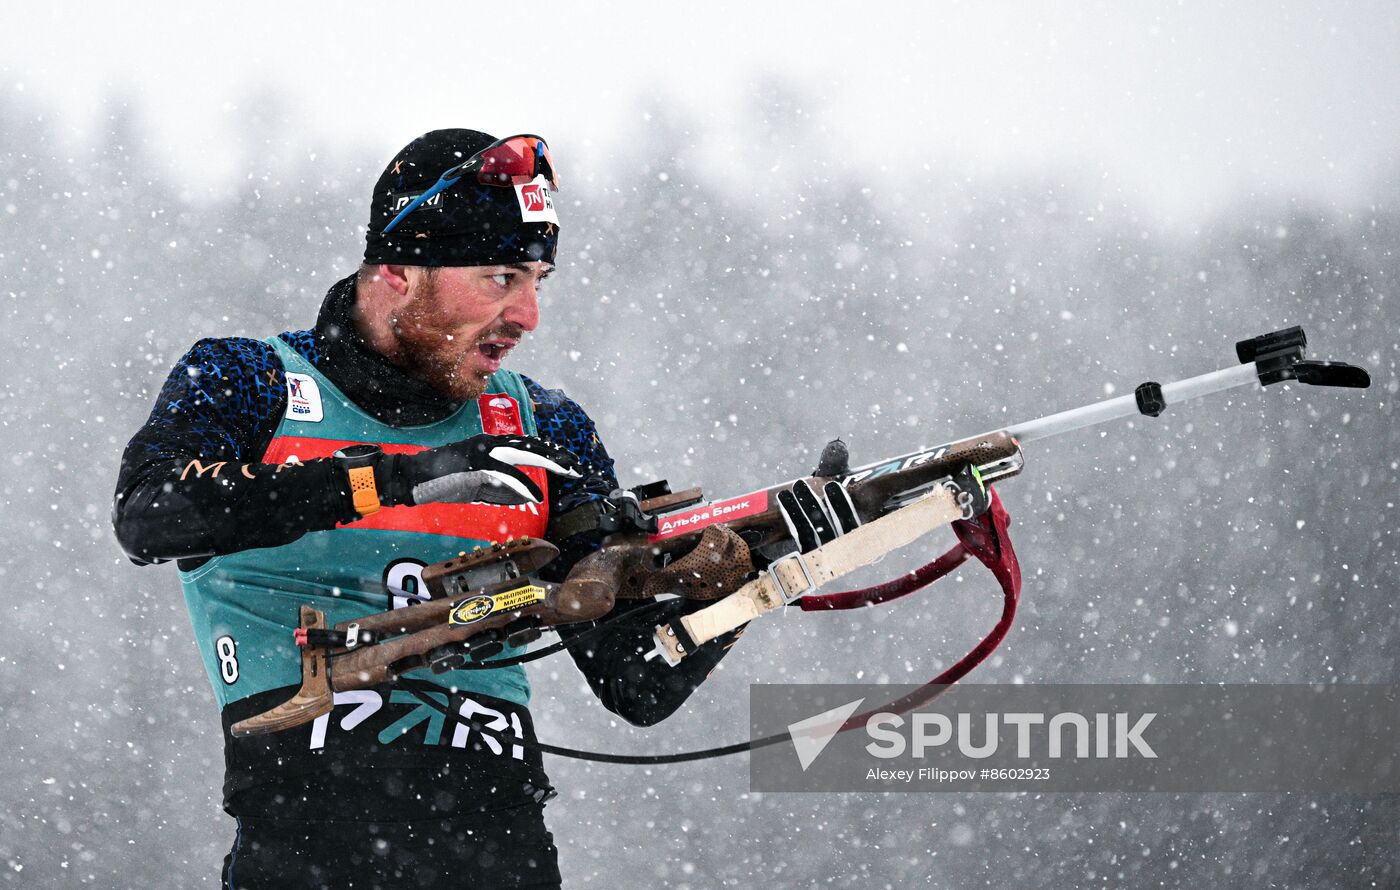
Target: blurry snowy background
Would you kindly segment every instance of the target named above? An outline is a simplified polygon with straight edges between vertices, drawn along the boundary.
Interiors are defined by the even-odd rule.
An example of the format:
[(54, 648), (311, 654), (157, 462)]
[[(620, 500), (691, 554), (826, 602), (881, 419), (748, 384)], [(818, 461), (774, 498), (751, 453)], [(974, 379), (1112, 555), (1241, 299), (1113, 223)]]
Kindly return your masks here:
[[(369, 188), (386, 158), (415, 134), (444, 125), (545, 133), (562, 162), (562, 272), (548, 286), (545, 323), (514, 364), (591, 409), (627, 484), (663, 476), (722, 496), (809, 470), (822, 442), (841, 434), (860, 462), (1231, 363), (1234, 339), (1302, 323), (1320, 356), (1361, 361), (1376, 377), (1371, 391), (1250, 390), (1035, 448), (1026, 476), (1002, 487), (1027, 575), (1022, 617), (998, 657), (973, 674), (973, 682), (1395, 682), (1400, 643), (1395, 633), (1400, 239), (1400, 26), (1392, 3), (705, 5), (691, 17), (651, 4), (482, 10), (466, 4), (380, 6), (374, 18), (327, 6), (242, 3), (211, 19), (190, 5), (29, 6), (0, 29), (0, 438), (5, 556), (0, 568), (0, 885), (213, 887), (234, 826), (217, 808), (222, 765), (217, 715), (198, 661), (173, 567), (133, 568), (118, 551), (107, 518), (118, 458), (174, 360), (199, 336), (262, 335), (310, 326), (325, 288), (359, 261)], [(1288, 795), (750, 795), (742, 758), (648, 770), (550, 761), (562, 797), (548, 809), (570, 887), (1395, 886), (1400, 877), (1395, 799)], [(650, 731), (616, 726), (566, 661), (532, 667), (540, 736), (578, 746), (648, 752), (734, 741), (746, 730), (746, 684), (755, 679), (922, 681), (965, 651), (996, 619), (992, 579), (967, 569), (963, 578), (868, 615), (774, 620), (754, 629), (680, 715)], [(888, 576), (922, 556), (908, 552), (878, 568)]]

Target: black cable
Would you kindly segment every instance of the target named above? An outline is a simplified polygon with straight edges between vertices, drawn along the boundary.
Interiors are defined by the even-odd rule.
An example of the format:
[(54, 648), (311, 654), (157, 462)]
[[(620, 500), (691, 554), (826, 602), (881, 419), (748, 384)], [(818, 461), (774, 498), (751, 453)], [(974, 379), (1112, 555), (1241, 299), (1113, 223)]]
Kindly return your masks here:
[[(488, 727), (471, 718), (456, 714), (432, 698), (429, 693), (443, 694), (443, 687), (426, 681), (403, 677), (398, 684), (426, 706), (444, 715), (448, 721), (460, 723), (501, 743), (585, 761), (635, 765), (657, 765), (688, 762), (721, 757), (793, 741), (790, 734), (782, 733), (724, 746), (660, 755), (634, 755), (589, 751), (522, 739)], [(1019, 592), (1019, 583), (1012, 587), (1003, 583), (1004, 603), (1002, 615), (993, 630), (962, 659), (914, 692), (848, 720), (857, 722), (883, 709), (896, 708), (898, 713), (905, 713), (936, 698), (985, 660), (1004, 638), (1014, 618)], [(930, 578), (917, 587), (922, 587), (934, 580)]]
[(514, 745), (564, 757), (595, 762), (638, 765), (656, 765), (687, 762), (726, 756), (791, 741), (789, 734), (779, 734), (725, 746), (671, 754), (653, 755), (632, 755), (590, 751), (523, 739), (489, 727), (472, 718), (452, 713), (448, 708), (431, 697), (430, 693), (442, 694), (443, 687), (427, 681), (404, 677), (397, 682), (400, 687), (404, 688), (424, 705), (444, 715), (448, 720), (460, 723), (505, 745)]

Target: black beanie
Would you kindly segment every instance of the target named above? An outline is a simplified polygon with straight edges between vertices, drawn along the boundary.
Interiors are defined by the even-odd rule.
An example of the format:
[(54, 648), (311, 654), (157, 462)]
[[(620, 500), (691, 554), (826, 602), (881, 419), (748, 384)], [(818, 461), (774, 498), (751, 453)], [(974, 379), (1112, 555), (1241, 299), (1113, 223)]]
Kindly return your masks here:
[(485, 186), (469, 174), (404, 217), (387, 236), (381, 233), (406, 204), (436, 183), (444, 172), (497, 141), (491, 135), (468, 129), (442, 129), (423, 134), (401, 149), (379, 177), (373, 193), (364, 262), (371, 264), (385, 263), (424, 266), (502, 265), (539, 260), (554, 263), (558, 229), (549, 192), (528, 186)]

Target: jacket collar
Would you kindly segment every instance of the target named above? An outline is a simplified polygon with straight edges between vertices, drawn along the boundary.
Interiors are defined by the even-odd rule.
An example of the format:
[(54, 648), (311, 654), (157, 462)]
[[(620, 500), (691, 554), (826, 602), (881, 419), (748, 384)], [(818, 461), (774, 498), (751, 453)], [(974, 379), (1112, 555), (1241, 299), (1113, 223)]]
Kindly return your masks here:
[(328, 292), (320, 310), (314, 331), (318, 349), (318, 369), (358, 406), (381, 422), (398, 427), (428, 424), (444, 419), (459, 410), (462, 404), (438, 393), (424, 381), (409, 374), (372, 349), (359, 333), (353, 322), (356, 276), (352, 275), (335, 283)]

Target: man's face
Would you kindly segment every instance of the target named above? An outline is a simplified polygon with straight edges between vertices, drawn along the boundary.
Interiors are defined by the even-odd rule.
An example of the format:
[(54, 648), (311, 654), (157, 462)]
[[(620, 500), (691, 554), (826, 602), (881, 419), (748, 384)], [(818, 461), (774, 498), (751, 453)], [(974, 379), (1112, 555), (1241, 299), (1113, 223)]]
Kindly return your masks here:
[(502, 266), (441, 267), (433, 273), (418, 267), (409, 276), (408, 300), (389, 318), (398, 343), (398, 363), (443, 394), (462, 402), (485, 393), (488, 376), (500, 368), (504, 358), (526, 333), (534, 330), (539, 324), (538, 288), (554, 267), (537, 261)]

